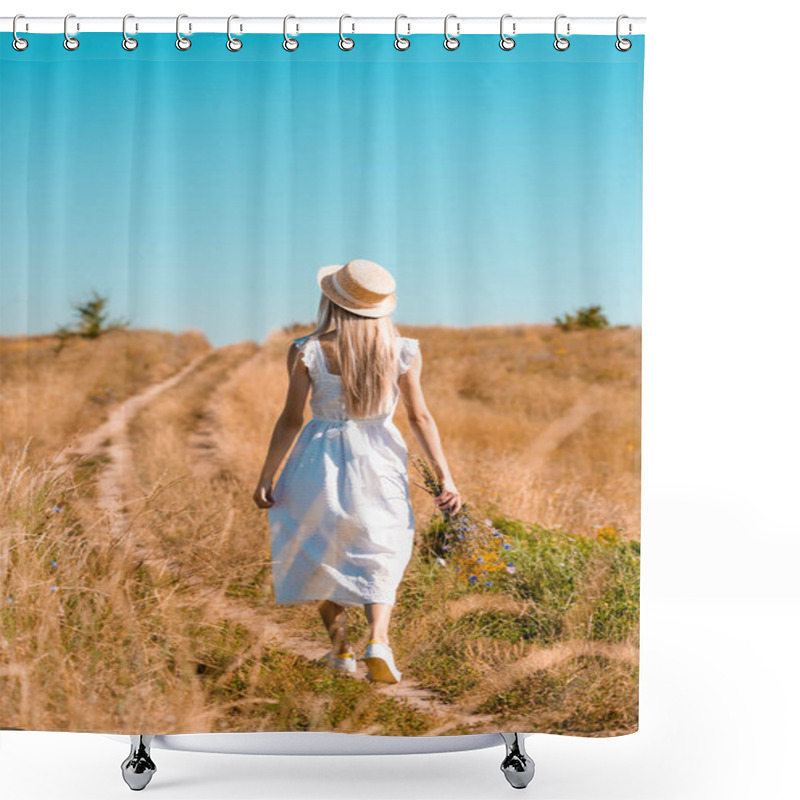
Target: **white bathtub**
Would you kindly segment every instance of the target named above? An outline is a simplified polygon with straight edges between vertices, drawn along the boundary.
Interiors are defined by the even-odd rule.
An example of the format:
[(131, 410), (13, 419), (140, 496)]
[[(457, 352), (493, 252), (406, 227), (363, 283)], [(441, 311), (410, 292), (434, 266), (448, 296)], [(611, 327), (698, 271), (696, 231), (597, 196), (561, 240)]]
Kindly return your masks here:
[(518, 789), (526, 787), (534, 775), (534, 763), (525, 751), (526, 733), (503, 733), (445, 736), (388, 736), (319, 732), (255, 732), (251, 733), (210, 733), (154, 735), (130, 735), (102, 734), (109, 738), (130, 744), (130, 753), (121, 766), (124, 780), (134, 790), (144, 789), (157, 770), (149, 751), (156, 749), (209, 753), (256, 755), (394, 755), (454, 752), (489, 748), (505, 744), (506, 755), (501, 764), (501, 769), (511, 785)]

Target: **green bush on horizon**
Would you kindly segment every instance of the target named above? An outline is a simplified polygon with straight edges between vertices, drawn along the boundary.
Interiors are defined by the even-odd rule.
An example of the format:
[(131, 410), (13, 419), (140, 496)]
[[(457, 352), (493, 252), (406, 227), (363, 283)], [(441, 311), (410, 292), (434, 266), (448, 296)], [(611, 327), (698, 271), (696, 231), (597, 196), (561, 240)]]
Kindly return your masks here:
[(561, 317), (555, 317), (555, 324), (564, 331), (571, 331), (589, 329), (605, 328), (609, 327), (609, 321), (602, 312), (602, 307), (598, 305), (579, 308), (574, 315), (568, 313)]

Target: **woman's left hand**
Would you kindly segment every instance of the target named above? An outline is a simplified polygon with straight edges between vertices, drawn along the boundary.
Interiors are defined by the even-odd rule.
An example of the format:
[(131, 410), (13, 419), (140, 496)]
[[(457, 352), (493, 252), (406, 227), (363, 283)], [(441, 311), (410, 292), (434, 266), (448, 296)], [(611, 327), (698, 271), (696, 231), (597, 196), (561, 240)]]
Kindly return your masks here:
[(435, 499), (440, 510), (449, 512), (454, 515), (458, 513), (462, 506), (462, 501), (458, 490), (452, 480), (447, 480), (443, 483), (441, 493)]
[(272, 481), (267, 482), (261, 482), (257, 487), (253, 497), (256, 504), (259, 508), (266, 509), (272, 507), (276, 503), (273, 493)]

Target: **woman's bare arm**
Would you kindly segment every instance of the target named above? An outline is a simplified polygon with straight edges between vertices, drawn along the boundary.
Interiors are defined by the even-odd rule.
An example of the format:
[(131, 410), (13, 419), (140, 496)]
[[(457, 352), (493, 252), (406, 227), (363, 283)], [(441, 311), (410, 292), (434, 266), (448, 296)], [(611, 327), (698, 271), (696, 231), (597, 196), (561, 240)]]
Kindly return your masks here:
[(253, 499), (260, 508), (268, 508), (275, 504), (271, 496), (272, 482), (279, 466), (303, 426), (305, 406), (311, 383), (308, 371), (299, 356), (299, 348), (293, 343), (287, 354), (287, 368), (290, 378), (284, 408), (275, 425), (265, 460)]
[(422, 354), (418, 351), (408, 370), (399, 377), (398, 384), (411, 429), (428, 459), (432, 462), (435, 471), (444, 488), (436, 500), (440, 510), (448, 509), (456, 514), (460, 509), (462, 502), (449, 468), (443, 449), (437, 425), (430, 411), (427, 407), (421, 385)]

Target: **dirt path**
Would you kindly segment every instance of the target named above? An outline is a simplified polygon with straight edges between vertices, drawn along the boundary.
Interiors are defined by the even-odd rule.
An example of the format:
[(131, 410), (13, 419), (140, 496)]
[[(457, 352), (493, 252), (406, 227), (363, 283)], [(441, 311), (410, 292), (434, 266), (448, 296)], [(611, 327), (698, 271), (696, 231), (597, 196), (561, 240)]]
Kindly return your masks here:
[(538, 472), (543, 469), (548, 459), (569, 436), (578, 430), (595, 414), (602, 409), (605, 395), (598, 387), (593, 386), (561, 416), (549, 423), (533, 442), (529, 450), (522, 455), (526, 469), (532, 472)]
[[(326, 649), (305, 636), (294, 634), (267, 609), (258, 609), (226, 595), (225, 589), (205, 585), (199, 576), (185, 573), (184, 567), (159, 549), (156, 540), (131, 540), (134, 529), (129, 523), (127, 504), (144, 493), (136, 478), (128, 426), (134, 416), (165, 391), (175, 386), (200, 366), (211, 352), (198, 357), (174, 375), (129, 398), (113, 410), (105, 423), (74, 441), (60, 453), (55, 463), (56, 467), (67, 468), (79, 457), (95, 457), (102, 460), (98, 480), (98, 506), (109, 515), (112, 537), (120, 539), (126, 538), (134, 554), (151, 568), (166, 573), (186, 587), (190, 587), (212, 618), (229, 619), (245, 626), (254, 635), (254, 646), (242, 651), (240, 662), (267, 644), (311, 661), (317, 661)], [(405, 702), (441, 722), (425, 735), (443, 734), (457, 726), (491, 722), (493, 716), (473, 714), (465, 707), (443, 702), (439, 694), (404, 678), (398, 685), (376, 684), (375, 690), (382, 694)], [(218, 422), (213, 410), (220, 391), (250, 360), (245, 360), (235, 367), (209, 397), (199, 424), (188, 439), (193, 474), (200, 480), (211, 478), (226, 467)], [(359, 660), (357, 678), (366, 680), (366, 666)], [(260, 357), (260, 350), (250, 358)]]
[(100, 509), (107, 513), (110, 521), (112, 537), (118, 537), (124, 534), (127, 524), (126, 500), (141, 493), (132, 465), (133, 459), (128, 432), (128, 424), (135, 414), (164, 391), (176, 385), (205, 360), (209, 354), (204, 353), (193, 360), (185, 367), (167, 379), (151, 386), (124, 401), (112, 410), (107, 421), (70, 444), (60, 452), (53, 464), (58, 468), (68, 468), (75, 456), (94, 457), (102, 458), (106, 463), (99, 473), (97, 502)]
[(220, 472), (223, 462), (220, 456), (217, 440), (215, 434), (219, 427), (212, 407), (205, 407), (198, 426), (190, 435), (188, 444), (191, 454), (191, 469), (195, 477), (202, 480), (208, 480)]

